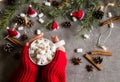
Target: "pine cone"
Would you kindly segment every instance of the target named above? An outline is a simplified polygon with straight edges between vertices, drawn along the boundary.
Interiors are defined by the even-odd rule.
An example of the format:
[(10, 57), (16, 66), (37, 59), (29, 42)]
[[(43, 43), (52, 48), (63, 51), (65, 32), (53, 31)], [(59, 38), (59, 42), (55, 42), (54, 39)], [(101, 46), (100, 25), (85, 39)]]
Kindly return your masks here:
[(52, 1), (52, 6), (57, 7), (61, 4), (60, 3), (56, 1)]
[(71, 23), (69, 21), (65, 21), (67, 22), (63, 22), (62, 25), (61, 23), (62, 27), (69, 28), (71, 27)]
[(19, 25), (25, 25), (25, 18), (17, 16), (15, 19), (15, 22)]
[(93, 12), (93, 17), (95, 17), (97, 19), (102, 19), (104, 15), (104, 12), (100, 10), (96, 10), (98, 11)]

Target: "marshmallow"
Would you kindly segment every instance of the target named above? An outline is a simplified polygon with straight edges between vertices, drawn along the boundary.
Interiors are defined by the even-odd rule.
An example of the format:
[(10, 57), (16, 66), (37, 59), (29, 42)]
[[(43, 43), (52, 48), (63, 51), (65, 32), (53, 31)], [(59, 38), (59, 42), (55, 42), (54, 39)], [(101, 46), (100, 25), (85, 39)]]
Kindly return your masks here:
[(75, 23), (77, 20), (77, 18), (73, 17), (72, 18), (72, 19)]
[(114, 23), (110, 23), (109, 26), (110, 28), (114, 28)]
[(110, 12), (108, 12), (108, 17), (111, 18), (112, 17), (112, 13)]
[(82, 54), (83, 50), (82, 48), (79, 48), (75, 50), (77, 53), (81, 52)]
[(44, 16), (44, 15), (45, 14), (41, 13), (37, 16), (40, 18)]
[(25, 29), (23, 28), (25, 27), (22, 26), (18, 27), (18, 29), (19, 31)]
[(46, 57), (49, 59), (47, 60), (52, 60), (52, 56), (48, 53), (47, 52)]
[(44, 24), (44, 20), (40, 18), (38, 21), (42, 24), (43, 22)]
[[(29, 53), (32, 60), (35, 64), (40, 65), (45, 65), (52, 61), (52, 59), (53, 59), (55, 54), (54, 53), (56, 49), (56, 45), (55, 47), (54, 44), (52, 42), (47, 39), (41, 38), (43, 39), (39, 39), (32, 42), (29, 49)], [(59, 45), (57, 42), (57, 46), (60, 45), (64, 45), (60, 43)], [(36, 60), (35, 62), (33, 59), (33, 58)]]
[(36, 32), (37, 35), (41, 34), (41, 30), (37, 29)]
[(27, 16), (23, 13), (21, 13), (20, 15), (21, 17), (25, 17)]
[(46, 1), (43, 3), (47, 6), (51, 6), (51, 3)]
[(88, 34), (84, 34), (83, 37), (84, 39), (88, 39), (90, 36)]
[(29, 54), (34, 54), (34, 50), (29, 50)]

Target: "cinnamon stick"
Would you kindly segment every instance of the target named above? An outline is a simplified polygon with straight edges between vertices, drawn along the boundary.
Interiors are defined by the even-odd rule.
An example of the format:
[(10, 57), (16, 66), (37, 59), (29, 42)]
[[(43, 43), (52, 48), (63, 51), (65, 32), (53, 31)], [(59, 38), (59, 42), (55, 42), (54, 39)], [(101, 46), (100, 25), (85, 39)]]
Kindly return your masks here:
[(90, 53), (93, 55), (101, 55), (108, 56), (112, 56), (112, 53), (111, 52), (99, 51), (91, 51)]
[(114, 17), (108, 20), (101, 23), (100, 26), (104, 26), (110, 24), (119, 20), (120, 18), (120, 16), (115, 16), (117, 17)]
[(89, 54), (85, 54), (85, 58), (96, 67), (99, 71), (103, 70), (103, 69), (100, 65), (95, 63), (93, 60), (93, 59)]
[(22, 47), (23, 45), (20, 41), (16, 39), (9, 36), (7, 36), (6, 39), (15, 44), (18, 46)]

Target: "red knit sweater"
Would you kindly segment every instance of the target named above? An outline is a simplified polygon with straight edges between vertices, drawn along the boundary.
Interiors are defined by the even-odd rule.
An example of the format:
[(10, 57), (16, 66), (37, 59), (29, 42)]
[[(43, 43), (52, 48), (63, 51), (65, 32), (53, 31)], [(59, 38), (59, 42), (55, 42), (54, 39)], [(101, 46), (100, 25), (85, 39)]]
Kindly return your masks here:
[[(40, 82), (66, 82), (66, 75), (65, 70), (67, 61), (66, 58), (66, 53), (62, 51), (58, 50), (57, 49), (55, 57), (52, 62), (47, 65), (42, 67), (40, 66), (38, 66), (31, 62), (30, 58), (29, 60), (28, 51), (28, 46), (25, 45), (22, 51), (22, 56), (20, 65), (15, 73), (10, 80), (10, 82), (36, 82), (37, 77), (42, 79), (40, 79)], [(39, 71), (42, 73), (38, 74), (38, 72)], [(36, 75), (41, 75), (39, 76)]]

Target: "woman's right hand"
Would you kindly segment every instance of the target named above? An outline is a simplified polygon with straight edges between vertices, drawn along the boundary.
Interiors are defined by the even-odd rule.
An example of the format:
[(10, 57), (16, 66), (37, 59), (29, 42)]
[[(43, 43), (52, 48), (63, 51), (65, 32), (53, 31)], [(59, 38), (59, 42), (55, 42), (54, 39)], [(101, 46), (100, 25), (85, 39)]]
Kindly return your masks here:
[[(52, 36), (51, 39), (54, 43), (59, 42), (59, 38), (56, 36)], [(61, 50), (61, 51), (65, 52), (65, 48), (63, 46), (59, 46), (57, 49), (57, 50)]]

